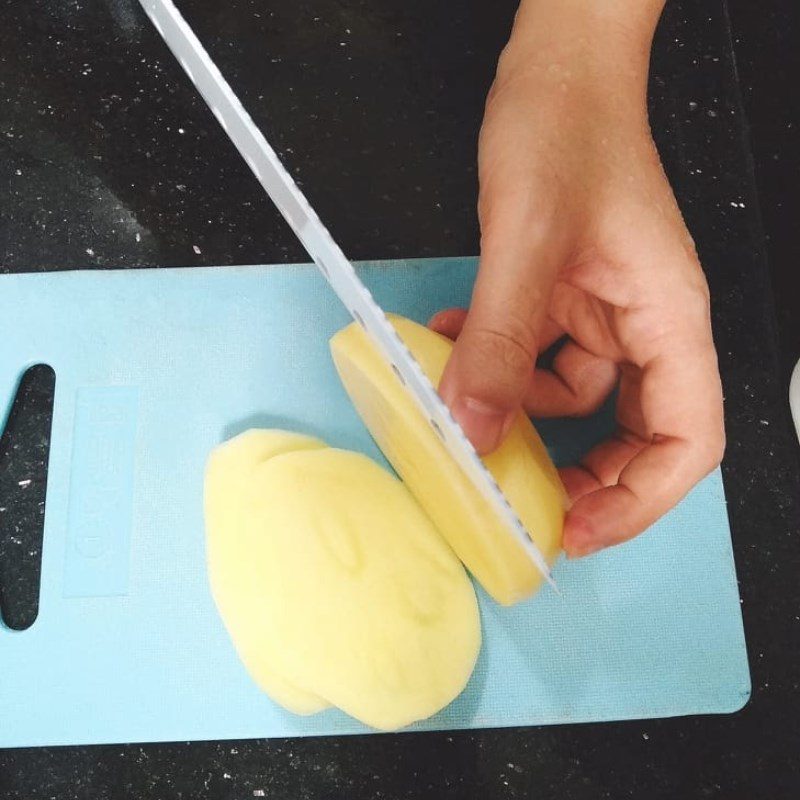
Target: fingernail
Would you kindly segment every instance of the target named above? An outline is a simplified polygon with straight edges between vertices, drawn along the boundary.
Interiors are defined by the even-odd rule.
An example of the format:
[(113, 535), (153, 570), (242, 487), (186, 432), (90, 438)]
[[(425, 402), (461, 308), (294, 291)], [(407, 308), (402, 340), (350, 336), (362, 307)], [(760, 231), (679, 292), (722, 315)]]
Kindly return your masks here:
[(484, 454), (490, 453), (498, 447), (507, 433), (513, 421), (513, 417), (509, 412), (498, 409), (482, 401), (467, 397), (458, 399), (452, 409), (455, 418), (479, 453)]

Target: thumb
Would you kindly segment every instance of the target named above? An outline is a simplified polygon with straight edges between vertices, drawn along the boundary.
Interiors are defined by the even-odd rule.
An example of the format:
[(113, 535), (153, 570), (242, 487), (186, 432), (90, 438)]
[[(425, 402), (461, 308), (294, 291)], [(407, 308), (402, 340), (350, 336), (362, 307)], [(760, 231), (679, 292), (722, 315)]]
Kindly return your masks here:
[(545, 318), (557, 270), (563, 260), (564, 248), (556, 229), (543, 230), (541, 226), (532, 225), (529, 217), (516, 207), (500, 208), (494, 213), (503, 215), (484, 220), (480, 264), (471, 306), (442, 378), (439, 392), (467, 436), (481, 455), (493, 451), (504, 439), (514, 421), (532, 381), (540, 331)]

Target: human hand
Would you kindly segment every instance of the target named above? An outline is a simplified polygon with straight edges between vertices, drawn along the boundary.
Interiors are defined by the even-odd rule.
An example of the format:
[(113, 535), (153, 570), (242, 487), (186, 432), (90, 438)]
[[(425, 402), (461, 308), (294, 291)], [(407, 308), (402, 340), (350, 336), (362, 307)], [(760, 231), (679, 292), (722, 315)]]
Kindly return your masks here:
[[(619, 382), (615, 434), (561, 474), (573, 503), (565, 519), (564, 550), (574, 558), (630, 539), (651, 525), (721, 461), (724, 445), (721, 383), (711, 334), (707, 286), (692, 243), (663, 170), (649, 130), (646, 108), (646, 82), (650, 40), (661, 5), (659, 0), (608, 0), (600, 4), (608, 15), (587, 19), (585, 3), (525, 0), (488, 99), (479, 148), (481, 248), (480, 266), (470, 310), (450, 309), (432, 319), (432, 328), (457, 340), (439, 390), (479, 452), (490, 452), (500, 443), (521, 405), (533, 416), (581, 416), (595, 411)], [(538, 354), (566, 335), (551, 371), (534, 368)], [(611, 8), (633, 4), (643, 13), (625, 16), (625, 26), (609, 16)], [(564, 20), (574, 5), (576, 18)]]

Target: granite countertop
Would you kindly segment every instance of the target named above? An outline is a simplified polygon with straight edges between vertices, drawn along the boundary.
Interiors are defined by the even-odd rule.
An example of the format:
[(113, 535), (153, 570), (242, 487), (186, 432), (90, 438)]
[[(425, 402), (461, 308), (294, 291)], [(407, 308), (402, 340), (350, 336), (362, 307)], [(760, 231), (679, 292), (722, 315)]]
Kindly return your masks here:
[[(0, 794), (4, 800), (110, 798), (384, 798), (717, 798), (796, 797), (800, 788), (800, 695), (796, 681), (800, 652), (797, 448), (788, 427), (760, 212), (726, 9), (720, 0), (702, 4), (672, 1), (656, 38), (651, 84), (651, 126), (708, 275), (713, 299), (713, 319), (725, 389), (729, 444), (724, 471), (753, 680), (753, 698), (741, 713), (725, 716), (503, 730), (320, 739), (0, 750)], [(7, 5), (0, 37), (0, 272), (305, 261), (298, 245), (133, 0), (33, 1)], [(472, 254), (477, 251), (475, 146), (485, 94), (513, 15), (515, 1), (379, 0), (319, 0), (297, 3), (190, 0), (179, 4), (345, 249), (353, 259)], [(0, 597), (6, 617), (34, 615), (36, 600), (20, 575), (36, 564), (44, 500), (48, 375), (40, 375), (26, 388), (25, 401), (0, 446)]]

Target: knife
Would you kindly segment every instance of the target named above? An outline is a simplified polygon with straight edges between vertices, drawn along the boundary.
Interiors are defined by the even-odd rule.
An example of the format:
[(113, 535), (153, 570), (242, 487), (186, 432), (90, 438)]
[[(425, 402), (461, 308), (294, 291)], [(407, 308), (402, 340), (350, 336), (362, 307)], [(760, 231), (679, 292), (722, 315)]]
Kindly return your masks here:
[(432, 385), (329, 232), (325, 227), (200, 42), (171, 0), (139, 0), (144, 10), (256, 177), (304, 246), (316, 265), (353, 318), (359, 324), (392, 368), (460, 468), (551, 586), (556, 589), (548, 564), (496, 482)]

